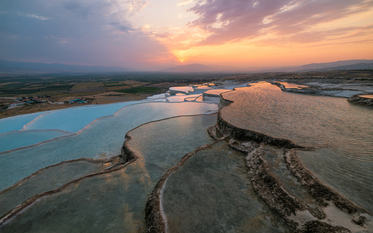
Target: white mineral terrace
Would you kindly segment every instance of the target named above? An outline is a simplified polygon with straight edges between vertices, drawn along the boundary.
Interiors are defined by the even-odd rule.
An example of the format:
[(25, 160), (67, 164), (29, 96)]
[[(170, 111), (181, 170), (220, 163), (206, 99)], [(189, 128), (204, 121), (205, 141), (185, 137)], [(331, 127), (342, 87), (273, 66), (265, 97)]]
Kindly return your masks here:
[[(373, 98), (372, 92), (360, 92), (361, 88), (349, 89), (340, 84), (310, 83), (315, 86), (336, 89), (321, 90), (320, 95), (309, 95), (287, 92), (268, 82), (242, 82), (234, 80), (179, 87), (172, 87), (165, 93), (154, 95), (144, 100), (101, 105), (91, 105), (17, 116), (0, 120), (0, 206), (0, 232), (145, 232), (147, 228), (145, 204), (156, 186), (170, 169), (177, 168), (167, 179), (161, 198), (169, 232), (223, 231), (228, 232), (288, 232), (288, 219), (302, 224), (315, 218), (312, 211), (323, 210), (326, 218), (319, 221), (334, 226), (342, 226), (354, 232), (372, 231), (372, 217), (367, 213), (373, 211), (371, 199), (373, 177), (372, 108), (351, 104), (344, 98), (319, 96), (326, 92), (332, 96), (350, 96), (358, 91), (365, 98)], [(245, 160), (248, 154), (263, 143), (267, 143), (262, 156), (267, 172), (273, 174), (287, 194), (300, 200), (313, 208), (297, 210), (295, 216), (285, 218), (268, 204), (255, 189), (252, 173)], [(321, 207), (297, 180), (296, 176), (287, 166), (284, 156), (288, 150), (275, 145), (269, 146), (268, 138), (294, 142), (297, 157), (314, 178), (346, 197), (350, 202), (368, 210), (358, 216), (343, 212), (331, 203), (326, 207)], [(239, 142), (242, 130), (258, 136), (255, 140)], [(303, 88), (307, 86), (282, 82), (286, 88)], [(120, 158), (121, 150), (131, 155), (128, 162)], [(208, 127), (215, 129), (217, 141), (212, 138)], [(194, 154), (183, 163), (186, 154)], [(303, 146), (312, 147), (312, 150), (302, 150)]]

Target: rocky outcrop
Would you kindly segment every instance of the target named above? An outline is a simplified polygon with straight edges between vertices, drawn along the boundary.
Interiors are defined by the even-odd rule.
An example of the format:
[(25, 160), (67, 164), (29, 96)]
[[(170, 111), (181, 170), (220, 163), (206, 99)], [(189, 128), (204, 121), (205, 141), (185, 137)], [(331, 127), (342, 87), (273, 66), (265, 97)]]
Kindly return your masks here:
[[(130, 161), (136, 158), (136, 156), (134, 152), (127, 146), (128, 141), (130, 141), (132, 137), (130, 136), (129, 135), (129, 131), (125, 136), (125, 140), (121, 149), (121, 155), (122, 159), (126, 162)], [(130, 133), (132, 131), (131, 129)]]
[(332, 226), (326, 223), (316, 220), (314, 221), (310, 221), (304, 224), (304, 225), (301, 230), (297, 231), (297, 233), (308, 233), (323, 232), (342, 233), (351, 233), (351, 231), (343, 227), (337, 226)]
[(358, 95), (354, 95), (347, 99), (348, 102), (360, 105), (372, 106), (373, 108), (373, 98), (368, 98), (362, 97)]

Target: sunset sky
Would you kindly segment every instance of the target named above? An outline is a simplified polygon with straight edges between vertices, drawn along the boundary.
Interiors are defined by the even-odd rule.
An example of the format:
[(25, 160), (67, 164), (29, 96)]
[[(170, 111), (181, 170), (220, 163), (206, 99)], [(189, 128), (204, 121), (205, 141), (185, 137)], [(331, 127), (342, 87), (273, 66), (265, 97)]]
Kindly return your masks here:
[(156, 70), (177, 65), (197, 63), (211, 65), (246, 67), (291, 66), (332, 61), (358, 59), (373, 59), (373, 0), (147, 0), (0, 0), (0, 59), (15, 61), (23, 61), (91, 65), (116, 66), (138, 69)]

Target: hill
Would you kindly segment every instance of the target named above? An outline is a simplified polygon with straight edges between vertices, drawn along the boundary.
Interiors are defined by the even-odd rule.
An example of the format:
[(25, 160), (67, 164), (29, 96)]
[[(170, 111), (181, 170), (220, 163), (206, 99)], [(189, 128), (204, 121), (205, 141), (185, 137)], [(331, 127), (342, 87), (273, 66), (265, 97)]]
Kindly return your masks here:
[(344, 61), (339, 61), (327, 63), (314, 63), (301, 66), (295, 68), (294, 71), (305, 71), (320, 70), (324, 70), (326, 69), (331, 70), (335, 70), (356, 69), (372, 69), (367, 67), (369, 67), (373, 64), (373, 60), (346, 60)]

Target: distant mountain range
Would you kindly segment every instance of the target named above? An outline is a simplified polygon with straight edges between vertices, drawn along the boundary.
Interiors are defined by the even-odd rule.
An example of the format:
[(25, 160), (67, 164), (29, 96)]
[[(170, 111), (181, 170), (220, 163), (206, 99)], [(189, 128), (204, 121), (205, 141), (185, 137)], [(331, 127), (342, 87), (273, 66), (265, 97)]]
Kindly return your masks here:
[(343, 70), (366, 69), (373, 69), (373, 60), (348, 60), (344, 61), (340, 61), (327, 63), (314, 63), (296, 67), (288, 67), (266, 68), (256, 68), (250, 67), (246, 68), (223, 66), (208, 66), (200, 64), (194, 64), (182, 65), (160, 70), (162, 72), (186, 73), (189, 72), (199, 73), (208, 72), (253, 72), (257, 73), (270, 72), (292, 72), (324, 70)]
[(373, 69), (373, 63), (360, 63), (358, 64), (348, 65), (335, 67), (331, 68), (325, 68), (322, 70), (360, 70)]
[[(268, 67), (268, 68), (246, 67), (248, 68), (225, 66), (211, 66), (200, 64), (194, 64), (182, 65), (156, 71), (156, 72), (179, 73), (246, 73), (283, 72), (298, 72), (324, 70), (344, 70), (373, 69), (373, 60), (347, 60), (345, 61), (341, 61), (326, 63), (316, 63), (304, 65), (296, 67), (278, 67), (274, 68)], [(29, 62), (17, 62), (2, 60), (0, 58), (0, 73), (18, 74), (49, 73), (92, 73), (115, 72), (127, 72), (134, 71), (125, 68), (119, 67), (95, 66), (74, 65), (70, 65), (55, 63), (50, 64)]]
[(335, 70), (356, 69), (372, 69), (373, 61), (373, 60), (344, 60), (346, 61), (341, 61), (326, 63), (314, 63), (297, 67), (293, 70), (296, 71), (302, 71), (321, 70), (331, 70), (335, 69)]
[(86, 73), (109, 72), (124, 72), (129, 70), (119, 67), (94, 66), (74, 65), (70, 65), (55, 63), (49, 64), (45, 63), (23, 62), (17, 62), (2, 60), (0, 58), (0, 73), (21, 73), (19, 74), (27, 73), (61, 73), (65, 72), (70, 73), (74, 72), (81, 73)]
[(160, 70), (162, 72), (174, 72), (179, 73), (194, 72), (198, 73), (207, 72), (214, 72), (217, 70), (213, 68), (205, 65), (199, 64), (190, 64), (188, 65), (182, 65)]

